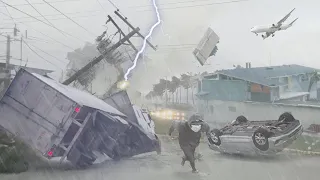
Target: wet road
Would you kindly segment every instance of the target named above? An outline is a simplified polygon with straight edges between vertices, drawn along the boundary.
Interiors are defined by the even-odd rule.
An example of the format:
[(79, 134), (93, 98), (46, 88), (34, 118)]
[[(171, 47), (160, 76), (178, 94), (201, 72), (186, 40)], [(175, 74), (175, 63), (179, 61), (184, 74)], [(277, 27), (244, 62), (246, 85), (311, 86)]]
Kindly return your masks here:
[(152, 153), (135, 157), (127, 160), (123, 160), (119, 162), (107, 161), (85, 170), (72, 170), (67, 163), (62, 167), (58, 168), (49, 166), (31, 170), (27, 172), (15, 175), (0, 175), (0, 180), (104, 180), (108, 179), (119, 180), (135, 179), (146, 180), (187, 180), (204, 179), (235, 180), (233, 179), (242, 180), (301, 180), (305, 179), (312, 180), (319, 180), (320, 176), (320, 157), (303, 156), (293, 155), (283, 153), (274, 158), (249, 158), (237, 156), (223, 155), (213, 152), (203, 143), (198, 150), (203, 154), (203, 161), (197, 162), (197, 166), (200, 171), (200, 174), (192, 174), (188, 163), (183, 167), (180, 165), (181, 155), (176, 141), (171, 141), (167, 140), (162, 142), (163, 147), (163, 151), (162, 155), (156, 155), (156, 153)]

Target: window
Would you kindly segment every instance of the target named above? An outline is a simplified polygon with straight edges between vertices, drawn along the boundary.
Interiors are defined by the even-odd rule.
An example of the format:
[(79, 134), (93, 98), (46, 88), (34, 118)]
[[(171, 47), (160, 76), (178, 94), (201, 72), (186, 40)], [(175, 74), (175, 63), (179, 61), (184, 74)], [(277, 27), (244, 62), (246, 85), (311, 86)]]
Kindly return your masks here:
[(234, 112), (236, 112), (236, 107), (232, 106), (227, 107), (229, 108), (229, 111)]

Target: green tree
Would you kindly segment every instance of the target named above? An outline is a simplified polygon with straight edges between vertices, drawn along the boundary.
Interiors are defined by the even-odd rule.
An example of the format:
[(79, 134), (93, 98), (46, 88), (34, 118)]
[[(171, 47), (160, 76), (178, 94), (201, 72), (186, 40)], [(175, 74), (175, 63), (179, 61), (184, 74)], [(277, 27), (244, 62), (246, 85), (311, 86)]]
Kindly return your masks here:
[(189, 101), (189, 89), (191, 86), (191, 81), (190, 83), (191, 77), (191, 76), (187, 74), (182, 74), (180, 79), (181, 81), (181, 85), (185, 90), (186, 88), (186, 91), (187, 105)]

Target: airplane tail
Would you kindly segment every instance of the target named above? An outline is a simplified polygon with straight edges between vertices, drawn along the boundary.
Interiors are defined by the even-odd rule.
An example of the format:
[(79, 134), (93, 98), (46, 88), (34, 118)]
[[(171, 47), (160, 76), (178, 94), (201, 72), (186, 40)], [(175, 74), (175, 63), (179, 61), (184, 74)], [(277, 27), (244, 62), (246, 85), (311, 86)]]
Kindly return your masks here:
[(292, 21), (289, 25), (292, 26), (295, 22), (295, 21), (299, 19), (297, 17), (296, 19)]

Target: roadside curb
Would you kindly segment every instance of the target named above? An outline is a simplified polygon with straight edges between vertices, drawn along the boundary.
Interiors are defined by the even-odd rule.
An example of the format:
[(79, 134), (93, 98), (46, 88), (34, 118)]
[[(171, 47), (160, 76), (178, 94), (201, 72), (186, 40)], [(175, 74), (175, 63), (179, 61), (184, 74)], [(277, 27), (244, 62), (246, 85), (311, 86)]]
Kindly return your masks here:
[(296, 149), (284, 149), (284, 152), (294, 153), (298, 154), (307, 155), (315, 155), (320, 156), (320, 152), (309, 151), (305, 151)]

